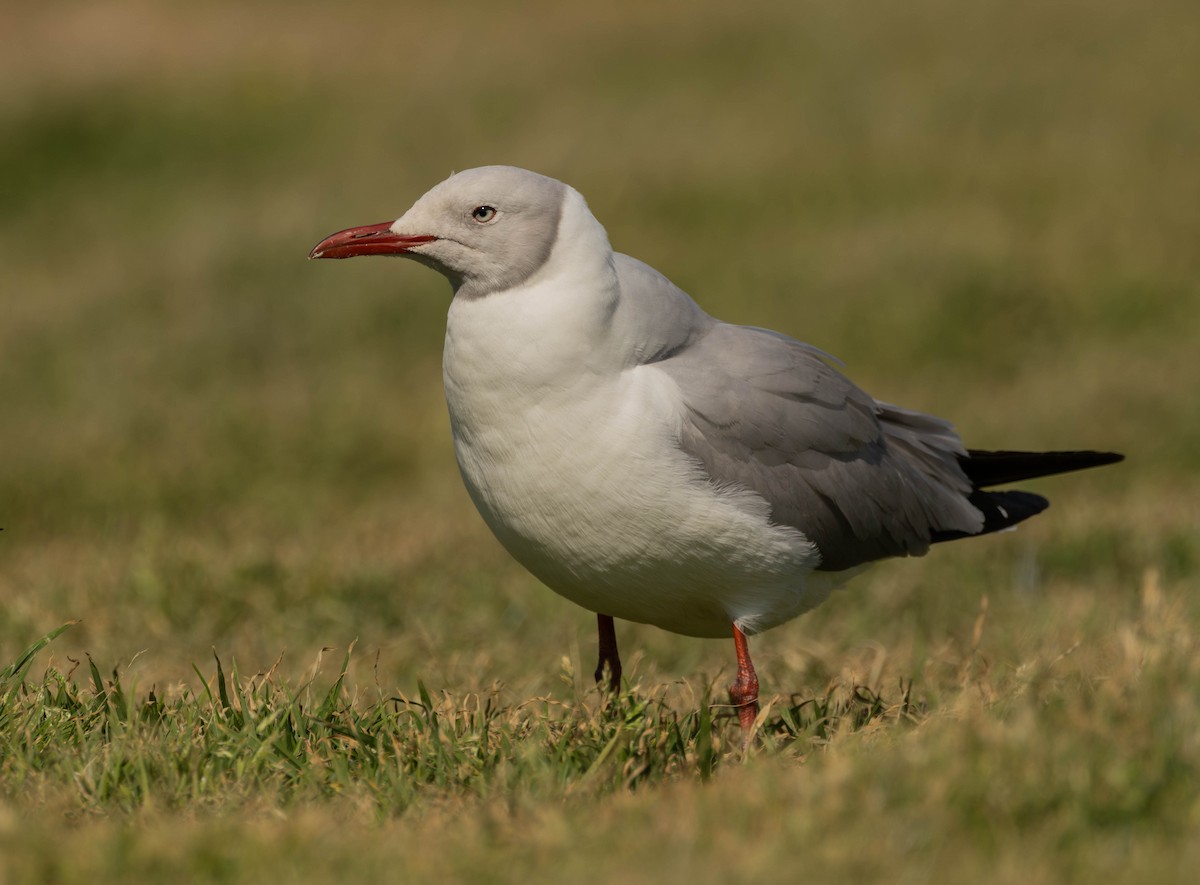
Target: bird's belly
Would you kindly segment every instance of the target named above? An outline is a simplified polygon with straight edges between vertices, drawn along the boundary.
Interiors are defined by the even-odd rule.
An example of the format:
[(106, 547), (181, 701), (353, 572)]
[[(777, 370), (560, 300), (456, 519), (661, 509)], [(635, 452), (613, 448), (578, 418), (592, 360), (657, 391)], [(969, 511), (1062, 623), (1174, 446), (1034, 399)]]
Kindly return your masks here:
[(583, 389), (559, 389), (499, 413), (472, 401), (488, 394), (447, 390), (459, 466), (469, 493), (494, 534), (517, 560), (557, 593), (591, 610), (696, 636), (727, 636), (732, 622), (753, 633), (783, 622), (822, 601), (830, 589), (805, 578), (819, 559), (813, 545), (796, 530), (769, 524), (767, 503), (751, 492), (716, 489), (676, 445), (672, 397), (663, 389), (664, 379), (647, 367), (637, 367), (602, 382), (590, 378)]

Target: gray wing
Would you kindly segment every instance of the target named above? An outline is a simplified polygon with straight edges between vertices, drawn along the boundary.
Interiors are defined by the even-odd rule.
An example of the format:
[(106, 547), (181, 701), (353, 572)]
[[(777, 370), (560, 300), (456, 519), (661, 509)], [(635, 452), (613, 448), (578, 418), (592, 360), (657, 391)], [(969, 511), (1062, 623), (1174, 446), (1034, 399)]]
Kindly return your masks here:
[(967, 500), (973, 486), (958, 463), (967, 454), (951, 425), (940, 419), (877, 402), (836, 370), (819, 350), (775, 332), (714, 322), (701, 335), (656, 365), (676, 380), (687, 408), (679, 445), (701, 463), (714, 483), (751, 488), (769, 502), (774, 522), (798, 529), (819, 547), (823, 570), (837, 571), (886, 556), (923, 554), (940, 534), (978, 534), (984, 527), (984, 515)]

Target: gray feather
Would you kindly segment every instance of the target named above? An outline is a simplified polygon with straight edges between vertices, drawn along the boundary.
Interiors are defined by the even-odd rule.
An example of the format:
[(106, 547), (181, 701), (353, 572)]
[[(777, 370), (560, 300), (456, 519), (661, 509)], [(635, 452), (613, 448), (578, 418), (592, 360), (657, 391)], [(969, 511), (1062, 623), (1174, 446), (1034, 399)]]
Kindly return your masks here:
[(840, 571), (881, 557), (924, 554), (937, 533), (975, 534), (983, 528), (983, 514), (966, 499), (973, 487), (957, 462), (966, 452), (949, 422), (875, 401), (840, 373), (819, 350), (775, 332), (711, 322), (697, 338), (658, 364), (678, 385), (687, 410), (679, 443), (683, 451), (701, 463), (714, 483), (753, 489), (770, 504), (773, 522), (796, 528), (818, 545), (824, 570)]

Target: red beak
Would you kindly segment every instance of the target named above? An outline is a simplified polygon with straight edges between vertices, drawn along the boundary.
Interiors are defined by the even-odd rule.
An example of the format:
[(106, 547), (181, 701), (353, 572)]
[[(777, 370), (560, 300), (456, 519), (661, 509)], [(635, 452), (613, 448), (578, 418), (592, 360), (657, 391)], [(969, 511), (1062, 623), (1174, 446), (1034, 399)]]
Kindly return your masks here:
[(318, 243), (309, 253), (309, 259), (340, 259), (366, 255), (403, 255), (418, 246), (435, 241), (438, 237), (425, 235), (399, 235), (389, 230), (394, 222), (386, 222), (377, 224), (351, 228), (335, 233)]

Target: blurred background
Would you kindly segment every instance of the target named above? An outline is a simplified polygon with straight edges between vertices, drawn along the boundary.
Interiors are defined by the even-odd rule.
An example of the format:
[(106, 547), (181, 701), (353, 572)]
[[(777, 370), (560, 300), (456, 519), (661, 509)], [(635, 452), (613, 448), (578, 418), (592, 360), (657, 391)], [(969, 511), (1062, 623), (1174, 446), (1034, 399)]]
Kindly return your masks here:
[[(90, 653), (103, 671), (118, 666), (142, 687), (191, 684), (216, 652), (249, 673), (273, 665), (302, 674), (324, 647), (355, 649), (358, 682), (470, 690), (502, 681), (517, 697), (561, 687), (564, 655), (582, 685), (594, 662), (593, 618), (543, 589), (493, 542), (458, 483), (442, 397), (439, 361), (449, 286), (417, 264), (383, 261), (307, 263), (307, 249), (335, 229), (394, 218), (450, 171), (496, 162), (524, 166), (565, 180), (584, 193), (615, 246), (656, 266), (723, 320), (777, 328), (844, 358), (849, 375), (877, 397), (951, 418), (972, 447), (1118, 449), (1130, 457), (1124, 466), (1031, 484), (1054, 499), (1052, 511), (1012, 535), (943, 548), (923, 560), (881, 564), (812, 616), (761, 638), (764, 687), (815, 692), (830, 673), (891, 657), (900, 676), (920, 678), (945, 643), (966, 643), (983, 595), (1017, 639), (1049, 604), (1074, 606), (1060, 624), (1117, 624), (1149, 568), (1176, 594), (1196, 585), (1200, 443), (1200, 113), (1200, 7), (1190, 2), (777, 2), (336, 4), (265, 2), (8, 4), (0, 21), (0, 662), (60, 623), (82, 620), (51, 647), (56, 667)], [(728, 678), (731, 649), (625, 624), (619, 633), (634, 679)]]

